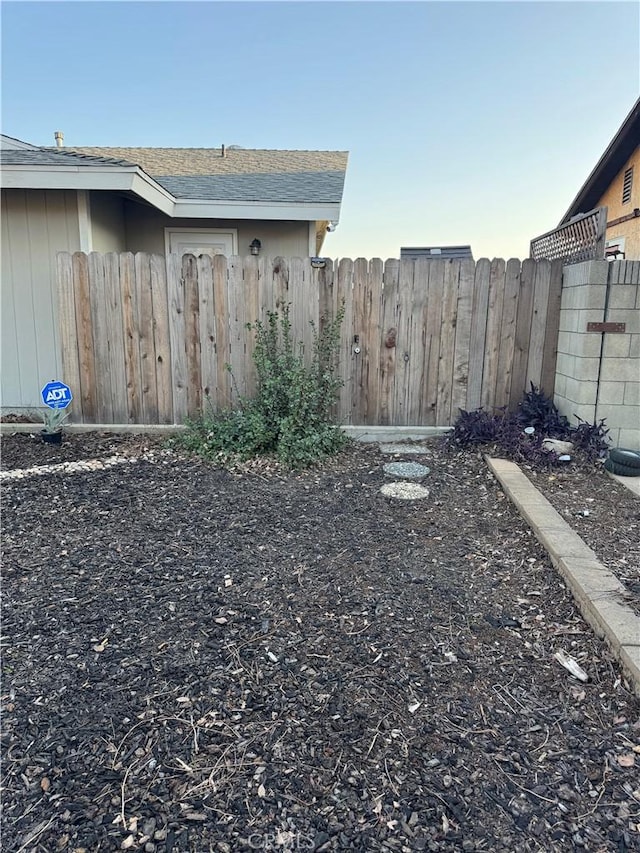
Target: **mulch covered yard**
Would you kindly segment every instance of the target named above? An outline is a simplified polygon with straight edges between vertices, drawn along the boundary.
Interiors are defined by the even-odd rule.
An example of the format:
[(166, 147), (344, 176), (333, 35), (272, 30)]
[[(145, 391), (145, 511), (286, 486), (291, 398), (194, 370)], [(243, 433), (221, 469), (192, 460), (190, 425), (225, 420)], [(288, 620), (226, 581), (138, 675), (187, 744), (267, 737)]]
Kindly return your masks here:
[[(431, 467), (427, 501), (393, 501), (381, 495), (383, 457), (376, 446), (356, 446), (317, 470), (291, 475), (266, 462), (228, 472), (199, 461), (167, 455), (102, 471), (35, 476), (3, 483), (3, 668), (2, 697), (3, 851), (241, 851), (245, 850), (444, 851), (623, 851), (640, 849), (640, 705), (606, 647), (585, 624), (549, 560), (476, 453), (445, 454), (435, 442), (420, 460)], [(26, 435), (3, 438), (3, 465), (10, 468), (126, 452), (137, 456), (151, 439), (71, 435), (58, 450)], [(638, 522), (638, 500), (600, 470), (587, 479), (592, 534), (598, 522), (598, 503), (618, 494), (618, 520), (625, 530)], [(553, 657), (557, 650), (573, 656), (591, 677), (587, 684), (576, 680)]]

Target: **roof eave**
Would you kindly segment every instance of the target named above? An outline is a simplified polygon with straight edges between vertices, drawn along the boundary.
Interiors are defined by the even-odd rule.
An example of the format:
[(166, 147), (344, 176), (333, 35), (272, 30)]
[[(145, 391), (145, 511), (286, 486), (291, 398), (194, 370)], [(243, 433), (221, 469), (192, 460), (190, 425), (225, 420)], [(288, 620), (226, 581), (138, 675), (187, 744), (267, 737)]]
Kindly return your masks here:
[(177, 199), (138, 166), (57, 165), (53, 168), (43, 165), (2, 165), (2, 188), (76, 190), (129, 191), (172, 218), (247, 219), (309, 221), (328, 220), (335, 222), (339, 220), (340, 202), (294, 202), (214, 200), (181, 198)]
[(617, 132), (560, 221), (559, 226), (567, 222), (571, 217), (595, 207), (606, 190), (608, 185), (623, 167), (637, 146), (640, 133), (640, 99), (639, 97)]
[(53, 169), (46, 165), (17, 165), (2, 164), (2, 188), (38, 189), (130, 191), (167, 214), (172, 215), (175, 200), (171, 194), (158, 184), (137, 166), (126, 166), (76, 165), (56, 165)]
[(329, 220), (335, 222), (339, 221), (340, 209), (340, 202), (292, 202), (219, 200), (189, 199), (179, 198), (175, 204), (174, 217), (240, 219), (283, 220), (308, 221)]

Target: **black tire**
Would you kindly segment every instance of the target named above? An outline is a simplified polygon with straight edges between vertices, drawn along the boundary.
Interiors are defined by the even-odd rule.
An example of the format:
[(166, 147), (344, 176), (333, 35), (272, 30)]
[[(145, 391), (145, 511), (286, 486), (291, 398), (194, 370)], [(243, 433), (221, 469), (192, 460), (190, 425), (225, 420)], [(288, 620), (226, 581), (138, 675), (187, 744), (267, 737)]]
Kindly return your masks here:
[(614, 463), (626, 466), (626, 467), (640, 469), (640, 452), (635, 451), (623, 448), (611, 448), (609, 451), (609, 457)]
[(611, 473), (621, 476), (636, 477), (640, 477), (640, 468), (635, 468), (615, 462), (609, 457), (604, 464), (604, 468)]

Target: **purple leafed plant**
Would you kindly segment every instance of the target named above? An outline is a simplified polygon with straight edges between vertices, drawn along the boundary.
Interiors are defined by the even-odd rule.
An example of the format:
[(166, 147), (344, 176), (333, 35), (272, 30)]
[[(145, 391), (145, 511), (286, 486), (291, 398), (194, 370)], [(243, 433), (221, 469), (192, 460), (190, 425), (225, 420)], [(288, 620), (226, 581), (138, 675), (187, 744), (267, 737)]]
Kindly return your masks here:
[(471, 411), (460, 410), (460, 414), (453, 426), (453, 430), (446, 435), (443, 443), (450, 449), (484, 446), (509, 458), (542, 467), (547, 467), (564, 464), (553, 451), (543, 448), (544, 438), (553, 438), (572, 442), (576, 451), (590, 462), (605, 457), (608, 449), (607, 432), (604, 419), (592, 425), (579, 418), (579, 425), (573, 428), (566, 417), (560, 414), (552, 400), (531, 383), (531, 390), (525, 394), (516, 411), (509, 414), (505, 408), (496, 409), (492, 413), (481, 408)]

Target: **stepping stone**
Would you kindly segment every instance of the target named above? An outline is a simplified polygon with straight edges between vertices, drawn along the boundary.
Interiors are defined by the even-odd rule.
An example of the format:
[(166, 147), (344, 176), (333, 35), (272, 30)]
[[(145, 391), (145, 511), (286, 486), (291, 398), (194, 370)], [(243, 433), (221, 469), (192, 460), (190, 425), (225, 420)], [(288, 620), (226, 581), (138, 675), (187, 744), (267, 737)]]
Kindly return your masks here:
[(391, 455), (423, 455), (429, 452), (427, 446), (423, 444), (393, 444), (381, 443), (379, 446), (380, 451), (384, 454)]
[(418, 481), (424, 479), (430, 472), (430, 468), (421, 464), (413, 462), (392, 462), (383, 465), (383, 469), (386, 476), (407, 480), (413, 480)]
[(416, 483), (410, 482), (394, 482), (383, 485), (380, 490), (384, 496), (402, 500), (416, 500), (428, 497), (429, 493), (428, 489)]

